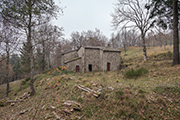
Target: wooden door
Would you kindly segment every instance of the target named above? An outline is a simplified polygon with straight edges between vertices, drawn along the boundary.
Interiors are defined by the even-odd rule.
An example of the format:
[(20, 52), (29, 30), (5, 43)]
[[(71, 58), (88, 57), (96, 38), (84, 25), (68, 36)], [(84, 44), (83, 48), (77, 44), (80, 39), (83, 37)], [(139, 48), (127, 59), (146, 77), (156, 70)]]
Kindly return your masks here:
[(77, 64), (76, 68), (76, 72), (79, 72), (79, 66)]
[(107, 71), (110, 71), (110, 63), (107, 63)]

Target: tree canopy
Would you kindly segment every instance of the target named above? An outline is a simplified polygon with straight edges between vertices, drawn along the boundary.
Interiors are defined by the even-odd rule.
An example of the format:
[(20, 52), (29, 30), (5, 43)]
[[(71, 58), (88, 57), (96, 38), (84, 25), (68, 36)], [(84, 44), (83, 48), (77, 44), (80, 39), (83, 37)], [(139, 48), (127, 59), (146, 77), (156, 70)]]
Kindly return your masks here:
[[(150, 4), (146, 4), (146, 9), (152, 9), (151, 12), (150, 18), (156, 18), (156, 22), (158, 26), (162, 27), (164, 29), (168, 29), (168, 28), (172, 29), (173, 27), (173, 0), (151, 0), (151, 3)], [(178, 16), (180, 19), (180, 3), (178, 0), (178, 10), (179, 16)]]

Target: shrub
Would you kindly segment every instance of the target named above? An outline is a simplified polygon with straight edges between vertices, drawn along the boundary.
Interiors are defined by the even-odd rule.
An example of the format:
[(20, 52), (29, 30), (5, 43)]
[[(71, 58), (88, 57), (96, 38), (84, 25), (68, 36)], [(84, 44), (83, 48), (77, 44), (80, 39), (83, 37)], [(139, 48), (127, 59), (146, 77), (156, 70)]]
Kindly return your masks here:
[(167, 57), (168, 55), (170, 59), (171, 59), (173, 55), (169, 50), (167, 53)]
[(148, 70), (147, 69), (142, 67), (142, 68), (135, 70), (133, 68), (125, 72), (124, 76), (127, 78), (136, 78), (143, 75), (144, 74), (148, 73)]
[(26, 81), (24, 79), (21, 83), (21, 85), (25, 85), (26, 83)]
[(24, 79), (21, 83), (21, 85), (25, 85), (29, 80), (30, 82), (30, 77), (26, 77), (25, 80)]
[(40, 80), (45, 76), (43, 74), (39, 74), (38, 76), (37, 74), (34, 78), (35, 82), (36, 80)]
[(30, 80), (30, 77), (26, 77), (25, 80), (26, 82)]
[(74, 73), (72, 72), (67, 71), (67, 67), (65, 66), (61, 66), (57, 68), (54, 68), (48, 71), (46, 74), (55, 76), (65, 74)]

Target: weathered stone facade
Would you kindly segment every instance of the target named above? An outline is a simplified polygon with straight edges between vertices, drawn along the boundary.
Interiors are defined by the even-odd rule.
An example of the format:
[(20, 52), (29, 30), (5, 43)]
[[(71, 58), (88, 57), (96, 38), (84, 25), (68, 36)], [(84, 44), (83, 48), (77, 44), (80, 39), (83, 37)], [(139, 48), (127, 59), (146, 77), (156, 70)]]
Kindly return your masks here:
[(85, 72), (96, 71), (113, 71), (118, 70), (118, 69), (120, 65), (121, 61), (120, 57), (121, 51), (115, 49), (102, 47), (98, 47), (86, 46), (87, 47), (82, 47), (77, 50), (75, 50), (70, 52), (64, 53), (62, 55), (62, 65), (67, 66), (69, 71)]

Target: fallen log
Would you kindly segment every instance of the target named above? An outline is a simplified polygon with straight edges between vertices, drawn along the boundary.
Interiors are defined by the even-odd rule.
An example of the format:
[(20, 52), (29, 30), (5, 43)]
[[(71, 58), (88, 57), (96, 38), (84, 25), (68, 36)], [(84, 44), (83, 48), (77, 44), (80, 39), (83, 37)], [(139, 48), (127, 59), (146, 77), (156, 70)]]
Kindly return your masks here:
[(21, 101), (19, 100), (10, 100), (6, 101), (6, 103), (16, 103)]
[(31, 110), (32, 109), (33, 109), (33, 107), (28, 109), (26, 109), (22, 111), (21, 110), (19, 114), (21, 115)]
[(81, 111), (81, 105), (78, 103), (74, 101), (70, 101), (68, 100), (66, 101), (62, 104), (72, 108), (71, 112), (74, 111)]
[(6, 103), (9, 104), (14, 105), (16, 103), (20, 102), (24, 102), (26, 98), (27, 99), (30, 95), (27, 91), (26, 94), (25, 92), (23, 96), (21, 96), (15, 100), (7, 100)]
[(56, 119), (57, 120), (64, 120), (62, 119), (61, 118), (61, 117), (57, 115), (57, 113), (53, 111), (52, 113), (55, 115)]
[(57, 109), (53, 106), (50, 106), (50, 108), (54, 110), (55, 109)]
[(72, 112), (70, 110), (65, 109), (61, 110), (61, 111), (67, 114), (72, 114)]
[(74, 84), (76, 85), (74, 86), (84, 91), (88, 92), (92, 92), (93, 94), (92, 95), (96, 97), (99, 97), (101, 93), (97, 91), (95, 91), (89, 88), (82, 85), (78, 85)]

